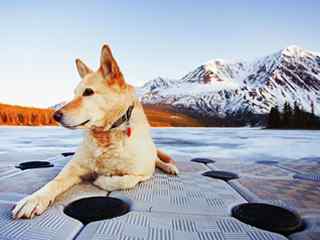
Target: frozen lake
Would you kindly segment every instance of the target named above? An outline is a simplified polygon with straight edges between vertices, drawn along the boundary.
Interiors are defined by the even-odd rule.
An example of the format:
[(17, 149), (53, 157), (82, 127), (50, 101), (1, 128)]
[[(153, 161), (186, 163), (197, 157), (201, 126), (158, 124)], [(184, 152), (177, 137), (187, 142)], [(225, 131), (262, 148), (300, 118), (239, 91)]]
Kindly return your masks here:
[[(153, 128), (152, 132), (156, 145), (160, 148), (165, 150), (169, 153), (179, 155), (187, 155), (191, 157), (210, 157), (229, 158), (241, 160), (293, 160), (303, 158), (316, 157), (320, 157), (320, 131), (309, 131), (263, 130), (255, 128)], [(52, 157), (63, 152), (74, 151), (81, 140), (82, 136), (82, 132), (55, 127), (0, 127), (0, 165), (30, 160), (43, 160), (47, 158)]]

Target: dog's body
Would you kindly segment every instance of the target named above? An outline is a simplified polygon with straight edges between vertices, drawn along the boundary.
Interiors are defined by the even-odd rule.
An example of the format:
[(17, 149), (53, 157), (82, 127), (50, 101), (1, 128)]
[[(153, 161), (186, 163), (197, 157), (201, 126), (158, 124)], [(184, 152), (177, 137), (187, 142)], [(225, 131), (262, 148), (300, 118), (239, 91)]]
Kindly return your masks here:
[(135, 95), (134, 88), (126, 83), (115, 60), (108, 46), (104, 45), (102, 49), (100, 68), (95, 72), (91, 71), (84, 63), (77, 59), (76, 65), (82, 80), (76, 89), (74, 99), (55, 113), (54, 118), (64, 126), (70, 128), (85, 128), (85, 137), (73, 158), (53, 180), (36, 192), (20, 201), (12, 211), (14, 218), (30, 218), (42, 214), (58, 195), (84, 180), (92, 180), (93, 184), (108, 191), (131, 188), (140, 182), (149, 179), (152, 175), (156, 166), (170, 174), (177, 174), (178, 171), (170, 157), (156, 148), (151, 137), (149, 125), (142, 106)]

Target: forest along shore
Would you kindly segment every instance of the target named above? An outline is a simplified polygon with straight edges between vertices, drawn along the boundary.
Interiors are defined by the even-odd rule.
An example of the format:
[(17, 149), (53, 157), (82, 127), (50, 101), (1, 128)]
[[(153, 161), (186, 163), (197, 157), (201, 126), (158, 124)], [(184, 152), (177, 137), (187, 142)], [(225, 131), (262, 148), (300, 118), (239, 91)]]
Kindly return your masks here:
[[(0, 125), (19, 126), (55, 126), (59, 125), (53, 120), (52, 115), (55, 109), (47, 108), (43, 108), (27, 107), (14, 105), (4, 104), (0, 103)], [(159, 107), (153, 106), (143, 106), (150, 124), (153, 127), (205, 127), (205, 124), (199, 120), (185, 114), (176, 112), (168, 108)]]

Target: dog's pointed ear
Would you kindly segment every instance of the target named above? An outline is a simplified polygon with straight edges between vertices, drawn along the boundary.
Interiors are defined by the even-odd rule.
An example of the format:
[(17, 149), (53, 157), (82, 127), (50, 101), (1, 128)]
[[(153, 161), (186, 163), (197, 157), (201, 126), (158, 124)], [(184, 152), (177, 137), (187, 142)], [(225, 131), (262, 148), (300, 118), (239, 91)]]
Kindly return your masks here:
[(87, 74), (92, 72), (92, 70), (85, 65), (80, 59), (76, 59), (76, 66), (80, 76), (82, 77), (80, 78), (84, 78)]
[(116, 83), (121, 87), (125, 85), (125, 82), (123, 76), (117, 63), (113, 56), (110, 48), (108, 45), (104, 44), (102, 47), (100, 61), (100, 67), (99, 69), (104, 79), (107, 79), (109, 85), (112, 85)]

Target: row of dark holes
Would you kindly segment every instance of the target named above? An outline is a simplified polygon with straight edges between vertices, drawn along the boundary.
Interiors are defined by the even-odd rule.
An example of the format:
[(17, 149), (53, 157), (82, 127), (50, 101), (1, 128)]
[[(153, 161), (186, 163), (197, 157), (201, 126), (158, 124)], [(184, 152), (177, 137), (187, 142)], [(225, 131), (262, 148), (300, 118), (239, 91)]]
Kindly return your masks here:
[[(302, 230), (303, 226), (301, 217), (297, 213), (281, 207), (263, 203), (245, 203), (234, 207), (231, 212), (231, 215), (242, 222), (262, 229), (286, 235)], [(95, 221), (113, 218), (126, 214), (130, 211), (129, 205), (125, 202), (119, 199), (108, 197), (90, 197), (75, 201), (65, 207), (64, 212), (67, 215), (80, 221), (85, 224)], [(203, 175), (209, 177), (221, 179), (227, 181), (239, 178), (237, 174), (231, 172), (221, 171), (209, 171), (202, 174)], [(53, 163), (42, 161), (23, 162), (16, 166), (22, 170), (36, 168), (53, 167)], [(207, 164), (216, 162), (206, 158), (195, 158), (190, 161)], [(72, 151), (67, 153), (62, 153), (62, 155), (66, 157), (74, 154)]]
[[(233, 207), (231, 211), (231, 215), (235, 218), (245, 223), (258, 228), (282, 234), (286, 236), (295, 232), (303, 230), (303, 222), (300, 216), (297, 212), (291, 211), (285, 208), (264, 203), (245, 203), (237, 206)], [(220, 179), (226, 181), (228, 181), (239, 178), (239, 176), (233, 172), (221, 171), (208, 171), (202, 174), (204, 176)], [(211, 159), (205, 158), (195, 158), (190, 161), (194, 162), (206, 164), (215, 163), (215, 161)], [(278, 163), (277, 161), (263, 160), (256, 162), (259, 164), (270, 164), (270, 165)]]
[[(232, 208), (231, 212), (231, 216), (245, 223), (258, 228), (286, 235), (302, 230), (303, 226), (302, 220), (298, 214), (281, 207), (263, 203), (243, 203)], [(77, 200), (65, 207), (64, 212), (67, 215), (80, 221), (84, 224), (87, 224), (94, 221), (109, 219), (123, 215), (129, 212), (130, 210), (129, 204), (117, 198), (107, 197), (91, 197)]]

